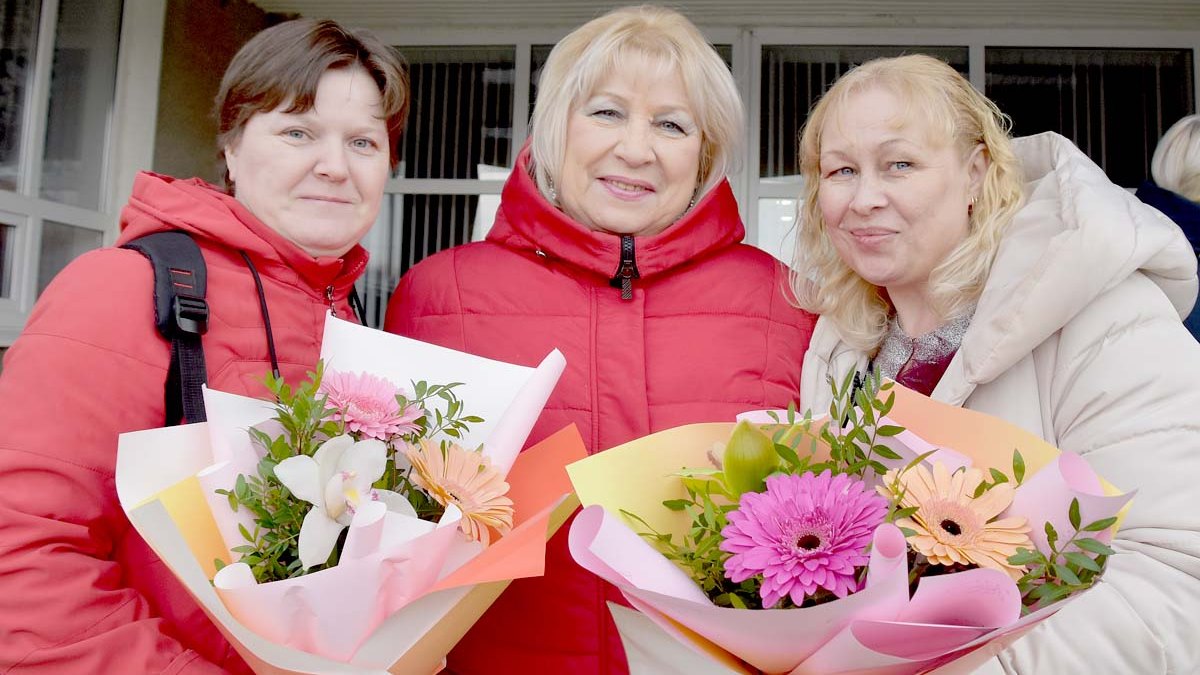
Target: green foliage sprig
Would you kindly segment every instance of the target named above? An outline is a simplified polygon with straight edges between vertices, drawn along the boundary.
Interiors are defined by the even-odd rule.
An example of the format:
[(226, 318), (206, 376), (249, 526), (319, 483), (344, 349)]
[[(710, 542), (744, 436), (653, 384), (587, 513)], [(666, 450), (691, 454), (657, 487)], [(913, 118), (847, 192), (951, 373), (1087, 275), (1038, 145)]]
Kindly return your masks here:
[[(255, 524), (253, 530), (238, 526), (245, 543), (231, 549), (248, 565), (260, 583), (296, 577), (336, 566), (345, 531), (326, 563), (304, 570), (299, 558), (299, 533), (304, 519), (312, 505), (295, 497), (276, 477), (274, 469), (282, 460), (299, 455), (313, 456), (324, 441), (347, 432), (343, 423), (335, 418), (335, 411), (327, 407), (327, 396), (319, 390), (325, 371), (324, 364), (320, 361), (305, 380), (294, 386), (270, 374), (265, 377), (265, 385), (275, 399), (275, 420), (283, 431), (277, 436), (252, 426), (248, 431), (253, 443), (264, 451), (253, 475), (239, 475), (232, 490), (218, 489), (216, 493), (226, 497), (232, 511), (248, 510)], [(413, 383), (413, 397), (399, 393), (396, 398), (401, 411), (415, 405), (424, 413), (413, 422), (417, 430), (387, 439), (388, 461), (384, 474), (372, 487), (398, 492), (407, 498), (420, 518), (435, 521), (445, 509), (412, 482), (407, 461), (395, 461), (402, 445), (442, 435), (457, 439), (462, 437), (472, 424), (483, 422), (481, 417), (466, 414), (463, 403), (454, 390), (463, 383), (435, 384), (419, 381)], [(218, 570), (225, 565), (219, 558), (215, 563)], [(362, 440), (359, 434), (352, 434), (356, 440)]]
[(1117, 521), (1116, 517), (1105, 518), (1082, 526), (1079, 501), (1073, 498), (1068, 513), (1069, 522), (1075, 533), (1066, 541), (1059, 544), (1060, 535), (1050, 522), (1045, 523), (1045, 533), (1050, 551), (1049, 555), (1036, 550), (1022, 548), (1008, 559), (1011, 564), (1027, 566), (1028, 570), (1017, 582), (1023, 601), (1023, 613), (1028, 613), (1047, 606), (1072, 594), (1089, 588), (1097, 581), (1105, 566), (1108, 557), (1116, 553), (1111, 547), (1092, 537), (1083, 536), (1084, 533), (1102, 532), (1112, 527)]
[[(834, 396), (830, 409), (830, 420), (843, 420), (842, 424), (829, 423), (819, 430), (819, 438), (830, 446), (830, 458), (818, 460), (818, 444), (812, 433), (813, 420), (810, 412), (799, 415), (793, 402), (783, 416), (770, 413), (777, 424), (769, 437), (778, 461), (773, 473), (800, 474), (827, 470), (861, 476), (868, 472), (881, 474), (887, 469), (877, 458), (901, 459), (894, 451), (878, 442), (880, 438), (899, 434), (904, 428), (879, 423), (894, 405), (894, 392), (889, 391), (886, 399), (879, 400), (880, 392), (890, 390), (893, 383), (882, 381), (878, 375), (869, 375), (855, 387), (855, 377), (853, 372), (839, 383), (829, 380)], [(689, 575), (717, 606), (747, 609), (762, 608), (761, 579), (754, 577), (735, 584), (725, 576), (724, 564), (731, 554), (720, 549), (721, 532), (728, 523), (727, 515), (738, 508), (737, 492), (725, 472), (719, 469), (685, 468), (673, 475), (680, 477), (687, 497), (662, 502), (665, 508), (686, 513), (692, 523), (687, 532), (677, 539), (670, 534), (657, 531), (638, 515), (622, 510), (642, 536)], [(823, 590), (805, 600), (804, 607), (835, 599), (833, 594)], [(787, 608), (797, 606), (785, 596), (775, 608)]]

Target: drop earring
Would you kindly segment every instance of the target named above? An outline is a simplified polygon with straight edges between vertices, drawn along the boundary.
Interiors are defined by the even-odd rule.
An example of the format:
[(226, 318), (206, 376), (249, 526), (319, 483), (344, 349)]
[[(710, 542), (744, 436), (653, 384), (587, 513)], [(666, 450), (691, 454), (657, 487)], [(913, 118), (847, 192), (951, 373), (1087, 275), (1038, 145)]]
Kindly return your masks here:
[(553, 179), (547, 176), (547, 188), (549, 199), (551, 203), (557, 206), (558, 204), (558, 198), (556, 188), (554, 184)]

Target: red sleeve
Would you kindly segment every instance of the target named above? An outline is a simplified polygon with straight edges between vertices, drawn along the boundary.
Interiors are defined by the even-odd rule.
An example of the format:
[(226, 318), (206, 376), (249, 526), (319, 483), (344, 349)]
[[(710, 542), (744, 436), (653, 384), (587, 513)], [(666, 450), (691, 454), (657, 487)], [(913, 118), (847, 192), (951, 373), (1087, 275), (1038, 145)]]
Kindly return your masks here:
[(148, 599), (131, 587), (139, 571), (118, 563), (123, 547), (136, 537), (115, 496), (114, 475), (117, 435), (123, 431), (161, 426), (167, 346), (154, 332), (150, 267), (134, 252), (109, 249), (88, 254), (70, 265), (41, 297), (25, 330), (5, 357), (0, 386), (0, 631), (0, 671), (19, 673), (218, 673), (225, 672), (169, 636)]

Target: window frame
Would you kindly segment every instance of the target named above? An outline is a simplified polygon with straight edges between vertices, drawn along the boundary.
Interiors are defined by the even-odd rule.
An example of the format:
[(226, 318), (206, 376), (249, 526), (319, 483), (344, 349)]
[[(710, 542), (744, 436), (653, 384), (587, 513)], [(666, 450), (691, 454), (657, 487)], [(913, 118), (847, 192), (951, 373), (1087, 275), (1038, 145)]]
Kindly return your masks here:
[[(872, 45), (965, 46), (968, 51), (969, 80), (982, 91), (985, 85), (985, 50), (989, 47), (1069, 48), (1074, 47), (1106, 49), (1139, 48), (1192, 50), (1193, 60), (1193, 106), (1200, 113), (1200, 30), (1119, 29), (887, 28), (849, 26), (840, 28), (717, 27), (700, 25), (700, 29), (710, 42), (732, 45), (734, 79), (746, 105), (748, 125), (741, 172), (729, 176), (747, 230), (746, 243), (764, 245), (759, 236), (758, 200), (766, 198), (795, 199), (799, 192), (796, 184), (768, 184), (759, 174), (759, 117), (761, 104), (762, 46), (767, 45), (815, 46), (820, 45), (868, 46)], [(409, 46), (502, 45), (516, 48), (516, 84), (514, 91), (513, 160), (527, 136), (529, 67), (532, 44), (554, 44), (574, 27), (502, 30), (448, 29), (391, 30), (379, 33), (390, 44)], [(388, 185), (388, 193), (495, 195), (501, 190), (503, 181), (394, 179)]]
[(102, 246), (113, 243), (118, 235), (120, 207), (127, 201), (135, 173), (152, 165), (166, 0), (125, 0), (122, 5), (114, 96), (107, 116), (99, 209), (86, 209), (41, 198), (40, 193), (55, 43), (57, 36), (59, 0), (42, 0), (34, 55), (33, 76), (26, 91), (18, 163), (17, 191), (0, 190), (0, 221), (14, 226), (11, 297), (0, 299), (0, 348), (11, 345), (23, 328), (37, 297), (38, 271), (43, 221), (48, 220), (101, 233)]

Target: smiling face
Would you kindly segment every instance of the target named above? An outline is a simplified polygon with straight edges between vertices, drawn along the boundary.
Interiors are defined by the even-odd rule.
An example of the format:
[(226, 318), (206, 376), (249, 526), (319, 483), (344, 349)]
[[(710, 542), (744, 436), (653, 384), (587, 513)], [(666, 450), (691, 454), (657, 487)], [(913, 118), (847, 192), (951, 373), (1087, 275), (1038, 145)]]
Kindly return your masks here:
[(250, 117), (238, 138), (224, 150), (236, 198), (261, 221), (314, 257), (339, 257), (351, 249), (370, 229), (379, 211), (389, 165), (387, 129), (377, 85), (362, 67), (327, 70), (319, 80), (312, 109), (301, 113), (284, 112), (290, 104)]
[(680, 74), (644, 57), (635, 57), (632, 62), (621, 64), (568, 117), (564, 163), (555, 183), (561, 208), (569, 216), (591, 230), (646, 237), (663, 231), (684, 213), (696, 189), (700, 163), (702, 135)]
[(979, 145), (966, 154), (952, 139), (937, 139), (901, 99), (885, 88), (870, 87), (849, 96), (839, 108), (830, 112), (820, 137), (820, 182), (817, 196), (827, 235), (844, 262), (867, 282), (886, 289), (895, 304), (900, 296), (924, 298), (930, 274), (968, 235), (968, 209), (987, 169), (987, 157)]

